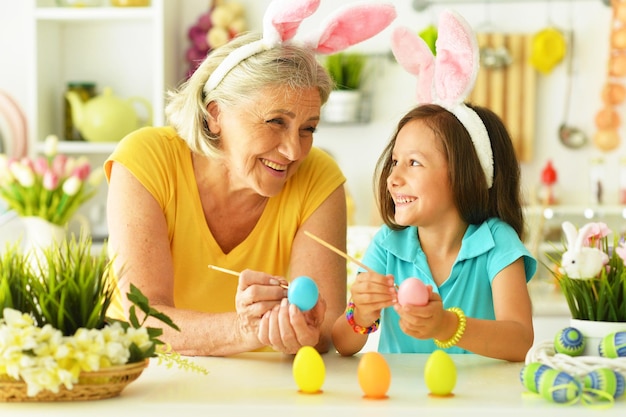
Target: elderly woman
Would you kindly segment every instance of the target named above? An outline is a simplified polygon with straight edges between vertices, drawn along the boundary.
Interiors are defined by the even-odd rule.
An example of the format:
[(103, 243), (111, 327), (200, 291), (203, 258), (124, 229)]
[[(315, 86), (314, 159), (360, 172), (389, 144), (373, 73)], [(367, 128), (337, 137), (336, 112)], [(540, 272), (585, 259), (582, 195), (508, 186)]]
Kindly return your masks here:
[[(268, 43), (258, 35), (246, 34), (211, 52), (187, 82), (170, 95), (166, 111), (171, 126), (143, 128), (125, 137), (104, 165), (109, 182), (108, 205), (109, 246), (122, 295), (133, 283), (147, 296), (152, 306), (167, 315), (181, 328), (180, 332), (165, 328), (162, 339), (179, 353), (189, 355), (229, 355), (252, 350), (272, 350), (293, 354), (304, 345), (315, 346), (321, 353), (329, 350), (332, 324), (346, 306), (346, 261), (305, 235), (307, 230), (344, 251), (346, 244), (346, 198), (343, 186), (345, 179), (332, 157), (313, 147), (313, 136), (320, 119), (320, 111), (334, 84), (315, 58), (315, 47), (287, 42)], [(286, 286), (293, 278), (304, 275), (311, 277), (320, 289), (316, 307), (304, 312), (288, 302)], [(238, 277), (207, 267), (211, 264), (238, 273)], [(280, 13), (291, 4), (315, 2), (283, 2), (274, 12)], [(375, 33), (396, 17), (392, 9), (386, 22)], [(118, 307), (130, 307), (122, 296)]]

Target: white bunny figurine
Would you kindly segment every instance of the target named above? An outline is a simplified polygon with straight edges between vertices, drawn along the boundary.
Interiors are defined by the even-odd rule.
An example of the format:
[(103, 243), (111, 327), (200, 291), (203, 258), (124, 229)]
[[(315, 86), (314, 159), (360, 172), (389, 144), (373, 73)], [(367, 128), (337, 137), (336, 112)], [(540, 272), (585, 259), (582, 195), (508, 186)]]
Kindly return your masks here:
[(567, 250), (563, 253), (561, 263), (561, 272), (571, 278), (586, 279), (590, 279), (596, 277), (604, 266), (608, 263), (608, 255), (597, 248), (583, 246), (592, 225), (588, 224), (584, 226), (577, 232), (576, 227), (570, 222), (566, 221), (562, 223), (562, 228), (565, 234), (567, 241)]

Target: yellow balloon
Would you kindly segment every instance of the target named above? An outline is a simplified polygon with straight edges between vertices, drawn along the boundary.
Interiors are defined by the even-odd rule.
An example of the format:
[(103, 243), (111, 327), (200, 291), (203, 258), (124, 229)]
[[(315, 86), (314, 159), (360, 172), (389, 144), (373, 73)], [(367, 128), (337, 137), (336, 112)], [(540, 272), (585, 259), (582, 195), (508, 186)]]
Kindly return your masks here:
[(310, 346), (303, 346), (298, 351), (294, 358), (292, 371), (295, 382), (302, 392), (307, 393), (316, 393), (320, 392), (325, 379), (325, 365), (321, 356), (316, 349)]

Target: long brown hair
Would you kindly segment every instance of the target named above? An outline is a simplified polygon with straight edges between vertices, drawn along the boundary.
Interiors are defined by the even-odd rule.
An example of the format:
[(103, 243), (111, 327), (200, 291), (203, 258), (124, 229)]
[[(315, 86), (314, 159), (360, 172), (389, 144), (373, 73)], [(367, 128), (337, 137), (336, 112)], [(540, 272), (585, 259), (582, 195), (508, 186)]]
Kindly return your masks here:
[(509, 133), (500, 118), (489, 109), (468, 104), (482, 120), (489, 134), (493, 154), (494, 168), (493, 186), (488, 190), (485, 175), (481, 166), (469, 133), (454, 115), (438, 105), (430, 104), (415, 107), (400, 120), (390, 141), (379, 158), (376, 166), (374, 182), (377, 204), (382, 218), (386, 225), (395, 230), (399, 230), (405, 228), (394, 221), (395, 206), (387, 188), (387, 180), (392, 168), (392, 153), (398, 133), (407, 123), (418, 119), (426, 124), (440, 141), (445, 156), (448, 162), (448, 174), (456, 205), (463, 220), (469, 224), (479, 225), (491, 217), (497, 217), (509, 224), (522, 239), (524, 232), (524, 220), (521, 202), (520, 169)]

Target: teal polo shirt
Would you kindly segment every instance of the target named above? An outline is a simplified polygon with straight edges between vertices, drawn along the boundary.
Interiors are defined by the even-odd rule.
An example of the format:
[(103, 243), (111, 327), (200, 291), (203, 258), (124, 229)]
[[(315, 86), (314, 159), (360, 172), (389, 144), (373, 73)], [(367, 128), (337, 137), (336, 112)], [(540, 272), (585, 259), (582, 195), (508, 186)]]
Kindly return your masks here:
[[(439, 287), (435, 284), (424, 253), (418, 239), (416, 227), (409, 227), (399, 231), (394, 231), (383, 225), (377, 233), (363, 256), (363, 264), (382, 274), (393, 274), (397, 286), (410, 277), (417, 277), (441, 296), (444, 308), (460, 307), (468, 317), (483, 319), (495, 319), (491, 284), (494, 278), (500, 271), (518, 259), (523, 257), (527, 283), (536, 272), (537, 262), (531, 255), (512, 227), (498, 218), (492, 218), (479, 225), (469, 225), (463, 238), (460, 251), (447, 280)], [(381, 331), (378, 351), (382, 353), (430, 353), (438, 349), (432, 339), (422, 340), (406, 335), (399, 327), (399, 316), (392, 307), (383, 309), (381, 316)], [(444, 350), (450, 353), (471, 353), (455, 346)]]

